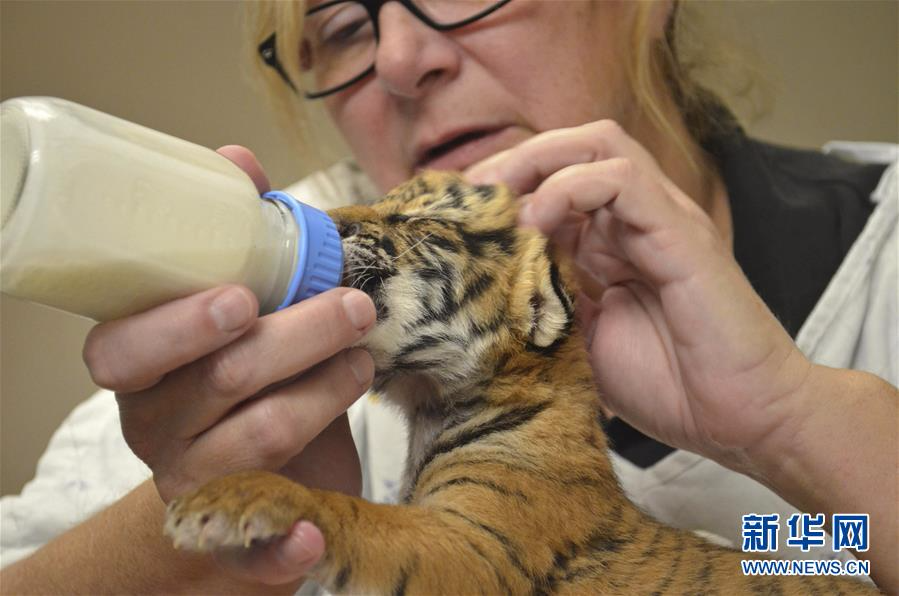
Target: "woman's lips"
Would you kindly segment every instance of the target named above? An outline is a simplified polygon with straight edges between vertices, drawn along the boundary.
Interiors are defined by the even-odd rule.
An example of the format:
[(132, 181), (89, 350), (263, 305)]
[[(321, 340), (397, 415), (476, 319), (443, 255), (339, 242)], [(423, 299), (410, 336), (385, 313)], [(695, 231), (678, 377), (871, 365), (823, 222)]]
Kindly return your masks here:
[(459, 135), (450, 141), (427, 152), (415, 167), (416, 171), (427, 169), (450, 171), (461, 171), (483, 159), (512, 146), (525, 139), (528, 135), (521, 130), (511, 126), (490, 130), (475, 130)]

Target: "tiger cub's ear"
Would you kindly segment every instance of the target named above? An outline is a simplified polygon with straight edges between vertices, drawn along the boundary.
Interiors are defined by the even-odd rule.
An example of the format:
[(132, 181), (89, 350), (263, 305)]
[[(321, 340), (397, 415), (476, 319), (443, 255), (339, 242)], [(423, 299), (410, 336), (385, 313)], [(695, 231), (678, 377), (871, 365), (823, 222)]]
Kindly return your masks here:
[(548, 253), (546, 239), (536, 234), (522, 240), (521, 260), (518, 276), (513, 282), (513, 293), (512, 308), (520, 330), (527, 339), (528, 344), (538, 348), (547, 348), (568, 335), (573, 321), (574, 309), (573, 293), (568, 288), (570, 276), (563, 273)]

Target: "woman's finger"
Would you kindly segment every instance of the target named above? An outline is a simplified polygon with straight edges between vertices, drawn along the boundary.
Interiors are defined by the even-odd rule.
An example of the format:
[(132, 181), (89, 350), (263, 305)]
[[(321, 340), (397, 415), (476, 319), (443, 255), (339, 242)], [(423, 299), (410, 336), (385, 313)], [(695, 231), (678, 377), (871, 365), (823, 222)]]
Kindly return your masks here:
[(238, 145), (226, 145), (218, 149), (217, 152), (230, 160), (247, 173), (256, 187), (260, 195), (265, 193), (271, 190), (270, 183), (261, 165), (253, 153), (245, 147)]
[(342, 413), (304, 447), (301, 454), (293, 458), (280, 468), (279, 472), (290, 478), (302, 478), (305, 486), (323, 490), (337, 491), (353, 496), (361, 495), (362, 490), (361, 467), (357, 450), (352, 435), (348, 414)]
[(279, 469), (298, 453), (367, 390), (373, 377), (374, 365), (370, 355), (362, 349), (354, 349), (339, 354), (311, 370), (295, 381), (259, 398), (249, 401), (195, 440), (191, 446), (190, 469), (216, 469), (218, 474), (247, 469)]
[(465, 173), (467, 179), (476, 184), (489, 184), (504, 183), (520, 194), (532, 192), (545, 180), (556, 172), (569, 166), (594, 162), (618, 156), (626, 156), (638, 161), (646, 167), (655, 167), (652, 157), (625, 133), (618, 124), (609, 119), (576, 127), (549, 131), (531, 138), (513, 148), (495, 155), (469, 168)]
[[(722, 260), (727, 252), (712, 223), (699, 207), (692, 205), (684, 206), (674, 200), (655, 176), (648, 175), (627, 158), (614, 158), (595, 163), (570, 166), (552, 175), (532, 194), (528, 212), (521, 214), (522, 218), (551, 236), (570, 211), (589, 214), (595, 222), (602, 209), (612, 214), (614, 234), (602, 239), (617, 255), (629, 261), (655, 285), (662, 284), (685, 278), (711, 263), (713, 259)], [(588, 230), (587, 241), (590, 233), (599, 233), (595, 226)], [(580, 246), (577, 252), (585, 252)]]
[(664, 227), (669, 227), (678, 215), (674, 205), (664, 190), (651, 176), (647, 176), (628, 158), (613, 158), (597, 162), (573, 165), (564, 168), (548, 177), (533, 194), (527, 208), (520, 217), (523, 222), (534, 226), (550, 235), (564, 221), (570, 211), (588, 214), (606, 207), (619, 220), (644, 232), (652, 232)]
[[(577, 265), (580, 270), (590, 273), (590, 279), (602, 288), (607, 288), (614, 285), (629, 281), (641, 279), (640, 272), (627, 261), (608, 254), (598, 253), (592, 253), (585, 255), (577, 260)], [(583, 289), (595, 295), (595, 290), (591, 291), (590, 286), (585, 284)]]
[(324, 553), (325, 547), (324, 539), (319, 529), (308, 521), (299, 521), (293, 527), (289, 535), (272, 542), (247, 549), (232, 549), (215, 551), (214, 555), (216, 562), (232, 573), (242, 578), (270, 585), (280, 585), (301, 579), (317, 563)]
[[(345, 349), (363, 337), (373, 327), (376, 317), (374, 305), (363, 292), (347, 288), (337, 288), (260, 319), (251, 331), (233, 343), (191, 365), (172, 373), (163, 385), (130, 397), (142, 401), (141, 408), (156, 408), (159, 416), (174, 421), (177, 426), (170, 431), (177, 438), (187, 439), (205, 431), (241, 402), (267, 389), (274, 384), (296, 376)], [(151, 406), (151, 399), (159, 403)]]
[(94, 381), (98, 386), (122, 393), (134, 392), (154, 385), (162, 376), (231, 342), (247, 331), (256, 319), (259, 304), (251, 291), (241, 286), (228, 286), (213, 289), (170, 302), (130, 317), (97, 325), (88, 334), (83, 351), (83, 358)]
[[(362, 350), (353, 350), (333, 357), (294, 381), (258, 398), (243, 403), (215, 425), (190, 440), (168, 439), (160, 446), (156, 445), (158, 462), (151, 466), (156, 474), (156, 483), (161, 498), (166, 502), (220, 475), (250, 469), (297, 471), (291, 468), (283, 469), (286, 463), (296, 468), (295, 457), (349, 407), (370, 385), (374, 367), (370, 356)], [(354, 449), (353, 445), (338, 445), (333, 439), (329, 444), (338, 448), (330, 454), (330, 466), (349, 464), (353, 474), (358, 474), (358, 463), (346, 458)], [(351, 490), (350, 479), (337, 480)], [(172, 434), (163, 428), (157, 431), (157, 435)]]

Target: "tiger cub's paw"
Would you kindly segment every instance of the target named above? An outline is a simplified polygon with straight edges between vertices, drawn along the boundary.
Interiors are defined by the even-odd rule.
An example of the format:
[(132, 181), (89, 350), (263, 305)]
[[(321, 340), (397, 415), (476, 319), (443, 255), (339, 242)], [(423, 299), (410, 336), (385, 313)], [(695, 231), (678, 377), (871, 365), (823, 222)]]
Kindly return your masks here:
[(276, 537), (288, 534), (295, 522), (306, 517), (313, 509), (311, 493), (304, 487), (278, 475), (265, 472), (244, 472), (216, 479), (193, 492), (173, 500), (168, 506), (164, 529), (165, 534), (172, 538), (175, 548), (204, 552), (226, 547), (249, 547)]

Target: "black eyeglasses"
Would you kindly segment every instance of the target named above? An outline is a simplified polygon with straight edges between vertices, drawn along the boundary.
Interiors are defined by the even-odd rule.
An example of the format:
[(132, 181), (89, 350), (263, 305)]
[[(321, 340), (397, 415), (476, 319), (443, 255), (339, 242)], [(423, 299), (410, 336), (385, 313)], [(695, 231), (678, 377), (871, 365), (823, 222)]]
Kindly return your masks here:
[[(317, 99), (344, 90), (374, 72), (375, 55), (379, 38), (378, 15), (381, 8), (388, 0), (329, 0), (306, 12), (299, 51), (302, 85), (306, 99)], [(464, 26), (487, 16), (512, 0), (393, 0), (398, 2), (429, 27), (439, 31), (446, 31)], [(296, 88), (278, 59), (275, 48), (276, 37), (274, 32), (257, 47), (262, 60), (276, 71), (296, 93)]]

